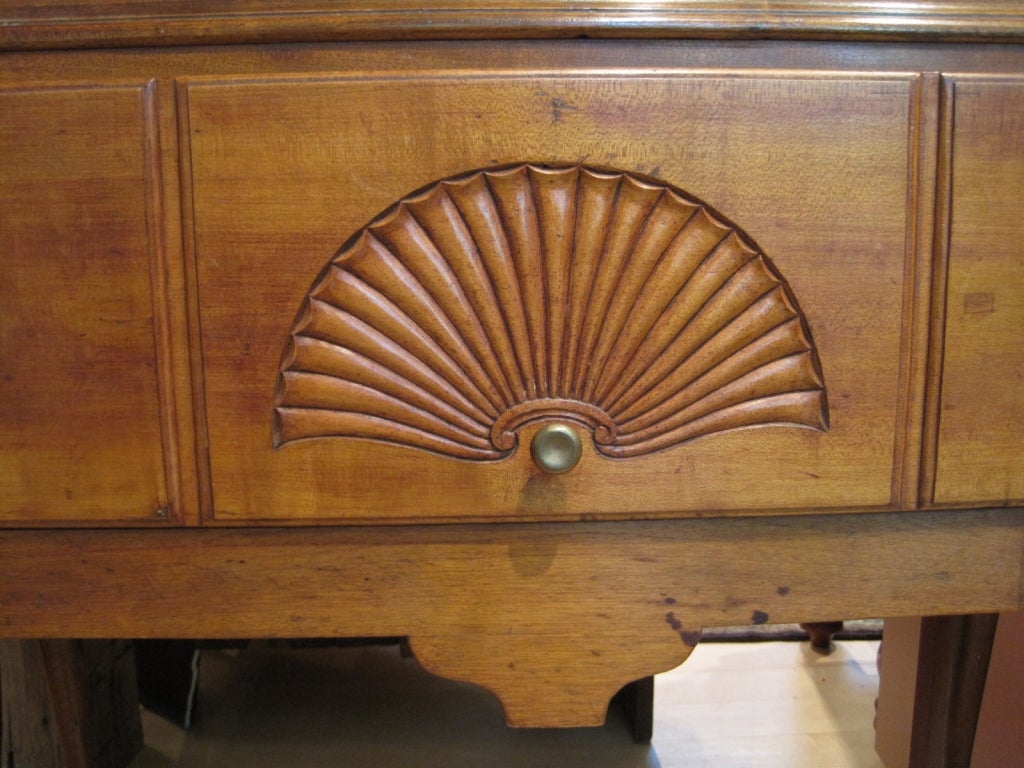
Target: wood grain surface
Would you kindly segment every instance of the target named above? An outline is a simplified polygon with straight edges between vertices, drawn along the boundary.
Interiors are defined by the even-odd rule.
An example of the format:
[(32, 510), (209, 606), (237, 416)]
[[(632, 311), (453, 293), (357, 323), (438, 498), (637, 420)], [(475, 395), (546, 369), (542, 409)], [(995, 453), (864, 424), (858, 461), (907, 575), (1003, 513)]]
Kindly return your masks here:
[(108, 0), (38, 0), (6, 10), (0, 16), (0, 47), (12, 49), (299, 42), (315, 41), (537, 38), (645, 38), (905, 40), (944, 40), (1015, 41), (1021, 39), (1024, 14), (1013, 0), (918, 0), (896, 4), (874, 0), (842, 0), (824, 5), (813, 0), (766, 3), (747, 0), (659, 0), (639, 6), (614, 0), (567, 1), (561, 0), (433, 0), (389, 0), (380, 3), (363, 0), (232, 0), (217, 3), (188, 1), (119, 3)]
[[(901, 341), (910, 250), (912, 151), (907, 141), (920, 82), (915, 77), (741, 74), (726, 78), (691, 72), (574, 75), (498, 72), (454, 80), (440, 75), (189, 81), (186, 88), (191, 183), (212, 495), (206, 517), (220, 521), (405, 520), (426, 515), (440, 520), (553, 519), (779, 511), (806, 508), (892, 508), (901, 381), (908, 364)], [(603, 459), (591, 443), (575, 471), (556, 478), (539, 473), (523, 450), (494, 463), (468, 463), (366, 441), (308, 440), (273, 448), (270, 440), (279, 362), (303, 299), (336, 250), (377, 215), (410, 191), (470, 168), (507, 164), (523, 157), (545, 162), (582, 157), (598, 166), (656, 172), (736, 222), (784, 277), (814, 340), (829, 393), (830, 427), (827, 433), (781, 427), (727, 432), (632, 460)], [(580, 344), (596, 344), (585, 333), (621, 310), (609, 299), (587, 308)], [(587, 360), (594, 383), (602, 381), (605, 352), (598, 348)], [(547, 368), (548, 363), (539, 344), (532, 351), (535, 368)], [(388, 329), (400, 346), (423, 345)], [(423, 503), (443, 497), (442, 508)]]
[(45, 531), (0, 533), (4, 577), (0, 582), (0, 628), (6, 636), (300, 637), (409, 636), (417, 659), (438, 674), (472, 681), (496, 691), (511, 721), (522, 726), (600, 723), (609, 699), (625, 682), (681, 664), (697, 641), (702, 626), (1020, 609), (1021, 605), (1021, 554), (1024, 549), (1024, 522), (1015, 511), (994, 511), (613, 523), (187, 531)]
[(0, 428), (0, 521), (139, 521), (169, 514), (164, 454), (173, 450), (162, 438), (160, 383), (158, 379), (153, 274), (157, 271), (149, 229), (147, 206), (152, 195), (143, 141), (152, 129), (145, 109), (150, 94), (144, 84), (0, 91), (0, 156), (0, 270), (0, 401), (4, 402)]
[(934, 501), (947, 505), (1024, 503), (1024, 332), (1024, 253), (1018, 244), (1024, 236), (1024, 222), (1014, 213), (1024, 207), (1024, 78), (994, 80), (961, 78), (955, 82), (954, 162), (952, 172), (953, 194), (948, 281), (945, 306), (945, 342)]
[[(385, 8), (290, 3), (272, 16), (257, 2), (238, 2), (212, 20), (195, 3), (167, 5), (158, 19), (146, 4), (40, 2), (0, 13), (0, 434), (0, 631), (7, 637), (306, 637), (405, 636), (428, 669), (492, 688), (516, 725), (599, 723), (616, 688), (685, 660), (702, 626), (1018, 610), (1024, 585), (1022, 355), (1021, 204), (1024, 49), (981, 41), (1022, 39), (1021, 9), (1010, 3), (871, 4), (820, 4), (661, 3), (643, 21), (619, 2), (579, 7), (536, 0), (476, 10), (462, 2), (426, 9), (398, 0)], [(332, 436), (274, 444), (275, 409), (292, 402), (278, 379), (314, 365), (289, 346), (313, 289), (355, 235), (376, 220), (384, 243), (409, 236), (376, 217), (420, 189), (473, 171), (521, 166), (606, 169), (677, 190), (735, 228), (772, 269), (815, 355), (828, 406), (828, 432), (775, 424), (713, 434), (616, 459), (587, 436), (578, 467), (560, 476), (538, 470), (526, 449), (473, 461), (376, 441)], [(509, 334), (479, 369), (553, 400), (619, 398), (646, 375), (668, 381), (678, 362), (617, 341), (645, 328), (677, 282), (640, 280), (613, 258), (606, 303), (588, 307), (581, 283), (546, 272)], [(516, 257), (493, 262), (522, 275), (558, 261), (560, 227), (504, 227)], [(415, 253), (395, 248), (427, 293), (454, 289)], [(214, 41), (255, 43), (251, 46), (84, 49)], [(364, 282), (381, 296), (396, 289), (364, 259)], [(449, 326), (470, 334), (461, 302), (444, 301)], [(603, 34), (649, 37), (638, 42), (566, 40), (601, 29)], [(571, 295), (564, 315), (544, 315), (552, 294)], [(419, 356), (421, 381), (450, 381)], [(521, 424), (524, 446), (551, 414)], [(363, 312), (370, 293), (330, 306)], [(508, 306), (492, 278), (494, 321)], [(522, 194), (504, 218), (523, 221)], [(544, 346), (564, 321), (563, 343)], [(437, 326), (421, 339), (440, 346)], [(603, 324), (629, 330), (601, 337)]]

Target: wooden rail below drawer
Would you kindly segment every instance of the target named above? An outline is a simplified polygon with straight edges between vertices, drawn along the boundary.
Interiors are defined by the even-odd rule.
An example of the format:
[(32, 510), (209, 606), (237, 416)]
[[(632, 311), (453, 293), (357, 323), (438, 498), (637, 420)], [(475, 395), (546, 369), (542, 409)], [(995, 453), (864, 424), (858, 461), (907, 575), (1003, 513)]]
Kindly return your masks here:
[(611, 696), (626, 682), (675, 667), (689, 655), (703, 626), (1013, 610), (1021, 608), (1024, 519), (1018, 509), (976, 511), (619, 523), (238, 530), (88, 531), (7, 531), (0, 534), (0, 634), (9, 637), (308, 637), (407, 636), (420, 663), (437, 674), (478, 683), (499, 695), (511, 724), (533, 726), (600, 724)]

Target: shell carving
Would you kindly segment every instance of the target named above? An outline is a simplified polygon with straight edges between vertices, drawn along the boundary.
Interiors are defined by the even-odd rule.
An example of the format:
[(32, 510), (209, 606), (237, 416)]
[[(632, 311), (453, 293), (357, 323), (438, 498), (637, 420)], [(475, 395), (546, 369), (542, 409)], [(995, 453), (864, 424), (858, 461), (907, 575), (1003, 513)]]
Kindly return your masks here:
[(496, 460), (516, 450), (518, 429), (529, 422), (550, 418), (568, 419), (589, 426), (597, 451), (609, 457), (635, 457), (728, 429), (778, 423), (827, 430), (826, 397), (815, 346), (788, 285), (743, 233), (699, 202), (666, 184), (621, 172), (524, 165), (479, 171), (437, 183), (405, 199), (356, 234), (319, 275), (300, 310), (283, 358), (276, 396), (274, 446), (300, 439), (337, 436), (381, 440), (469, 460)]

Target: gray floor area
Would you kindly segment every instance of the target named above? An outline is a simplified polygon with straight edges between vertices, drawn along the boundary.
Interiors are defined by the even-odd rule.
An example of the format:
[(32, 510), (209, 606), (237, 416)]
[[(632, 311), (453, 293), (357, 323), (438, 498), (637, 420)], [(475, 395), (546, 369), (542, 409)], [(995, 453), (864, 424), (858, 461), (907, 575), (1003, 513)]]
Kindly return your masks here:
[(873, 702), (877, 690), (876, 641), (840, 642), (832, 656), (821, 656), (799, 642), (700, 645), (684, 666), (656, 678), (655, 735), (652, 745), (633, 744), (624, 717), (614, 710), (603, 728), (516, 730), (504, 727), (500, 704), (488, 693), (471, 685), (435, 678), (391, 646), (332, 649), (216, 651), (202, 654), (197, 722), (188, 733), (146, 713), (147, 747), (131, 768), (324, 768), (328, 766), (421, 767), (459, 766), (592, 768), (596, 766), (681, 768), (745, 766), (879, 768), (873, 752)]

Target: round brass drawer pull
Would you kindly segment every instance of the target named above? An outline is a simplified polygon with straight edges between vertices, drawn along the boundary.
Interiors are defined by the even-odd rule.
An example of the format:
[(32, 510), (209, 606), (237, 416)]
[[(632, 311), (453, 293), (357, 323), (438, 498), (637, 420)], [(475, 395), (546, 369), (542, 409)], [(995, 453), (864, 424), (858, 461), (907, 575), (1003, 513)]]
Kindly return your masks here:
[(548, 424), (539, 429), (531, 441), (531, 454), (537, 466), (549, 473), (563, 473), (572, 469), (579, 461), (582, 455), (582, 442), (576, 431), (566, 424)]

